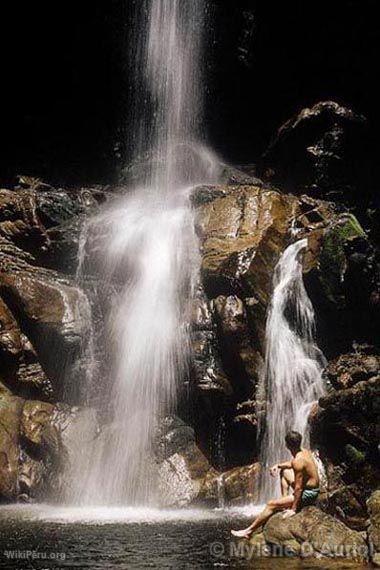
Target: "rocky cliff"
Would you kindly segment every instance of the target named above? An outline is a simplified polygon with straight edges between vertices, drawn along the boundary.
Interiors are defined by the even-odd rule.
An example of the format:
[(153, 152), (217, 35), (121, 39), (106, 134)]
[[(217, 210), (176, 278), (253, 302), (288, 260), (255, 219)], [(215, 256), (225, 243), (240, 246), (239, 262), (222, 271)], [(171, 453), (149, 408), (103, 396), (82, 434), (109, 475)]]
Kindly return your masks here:
[[(284, 249), (295, 239), (308, 238), (308, 249), (304, 257), (304, 280), (317, 315), (317, 339), (329, 362), (325, 372), (326, 394), (312, 412), (311, 423), (313, 442), (319, 449), (327, 470), (328, 486), (323, 508), (357, 530), (364, 530), (368, 514), (366, 502), (379, 480), (379, 310), (380, 306), (378, 220), (373, 192), (361, 190), (358, 172), (353, 176), (347, 166), (354, 158), (366, 120), (329, 101), (304, 111), (281, 127), (261, 163), (260, 178), (226, 167), (221, 185), (196, 187), (192, 195), (201, 254), (201, 278), (192, 311), (193, 363), (186, 392), (176, 418), (167, 418), (159, 435), (158, 456), (165, 504), (240, 502), (255, 496), (255, 478), (258, 471), (257, 419), (265, 413), (266, 394), (263, 373), (266, 313), (272, 290), (272, 272)], [(86, 377), (89, 365), (83, 357), (89, 338), (89, 298), (75, 277), (81, 229), (85, 217), (116, 191), (105, 188), (55, 189), (35, 179), (21, 178), (18, 187), (0, 190), (0, 497), (7, 501), (40, 499), (59, 494), (63, 467), (68, 460), (64, 434), (88, 400)]]

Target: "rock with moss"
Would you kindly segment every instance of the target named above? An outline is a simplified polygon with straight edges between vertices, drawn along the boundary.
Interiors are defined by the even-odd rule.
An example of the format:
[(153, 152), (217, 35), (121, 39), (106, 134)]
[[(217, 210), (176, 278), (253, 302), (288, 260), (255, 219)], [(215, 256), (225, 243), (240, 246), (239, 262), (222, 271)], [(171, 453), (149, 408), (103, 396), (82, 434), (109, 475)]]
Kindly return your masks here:
[(375, 344), (380, 320), (380, 303), (378, 303), (378, 294), (380, 290), (380, 275), (375, 250), (357, 219), (351, 214), (341, 214), (320, 235), (314, 251), (314, 262), (309, 263), (305, 271), (305, 284), (318, 317), (318, 332), (321, 348), (329, 355), (336, 355), (349, 349), (354, 341)]

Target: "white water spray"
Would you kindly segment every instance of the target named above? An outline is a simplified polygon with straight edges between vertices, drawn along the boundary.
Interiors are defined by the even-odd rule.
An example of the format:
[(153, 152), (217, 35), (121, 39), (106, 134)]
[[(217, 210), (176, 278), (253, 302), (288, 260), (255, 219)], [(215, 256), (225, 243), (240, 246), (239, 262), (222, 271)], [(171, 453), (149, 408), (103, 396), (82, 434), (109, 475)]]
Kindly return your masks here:
[(307, 246), (307, 240), (303, 239), (291, 245), (285, 250), (276, 267), (273, 280), (274, 288), (266, 326), (266, 376), (267, 408), (264, 425), (260, 426), (261, 444), (261, 462), (264, 467), (260, 491), (262, 501), (279, 494), (279, 482), (268, 475), (268, 468), (274, 464), (290, 458), (284, 439), (286, 432), (293, 429), (299, 431), (303, 436), (303, 444), (308, 445), (308, 418), (312, 405), (324, 392), (324, 384), (322, 378), (322, 371), (324, 367), (324, 356), (314, 342), (315, 318), (313, 307), (305, 289), (303, 281), (302, 252)]
[(213, 182), (217, 171), (212, 154), (199, 142), (201, 111), (201, 57), (204, 16), (203, 0), (150, 0), (139, 6), (141, 12), (137, 23), (134, 84), (137, 90), (133, 118), (133, 142), (136, 147), (136, 161), (148, 156), (139, 187), (129, 192), (88, 223), (86, 247), (90, 258), (103, 272), (103, 278), (114, 285), (115, 290), (110, 317), (109, 350), (113, 355), (109, 378), (109, 392), (102, 406), (108, 410), (109, 420), (99, 436), (82, 450), (82, 457), (78, 458), (72, 500), (78, 504), (137, 505), (154, 505), (158, 503), (153, 445), (158, 420), (175, 406), (178, 380), (185, 375), (188, 356), (188, 319), (187, 309), (198, 274), (198, 250), (189, 198), (190, 189), (199, 182)]

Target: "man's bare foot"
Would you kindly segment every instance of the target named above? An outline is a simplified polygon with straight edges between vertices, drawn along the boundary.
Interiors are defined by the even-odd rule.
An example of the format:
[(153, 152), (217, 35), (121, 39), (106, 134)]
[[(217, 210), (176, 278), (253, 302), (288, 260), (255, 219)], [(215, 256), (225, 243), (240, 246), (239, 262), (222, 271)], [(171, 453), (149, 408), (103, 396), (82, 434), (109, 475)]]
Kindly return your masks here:
[(251, 535), (252, 531), (251, 531), (248, 529), (243, 529), (241, 530), (231, 530), (231, 534), (236, 537), (240, 538), (244, 538), (249, 539)]

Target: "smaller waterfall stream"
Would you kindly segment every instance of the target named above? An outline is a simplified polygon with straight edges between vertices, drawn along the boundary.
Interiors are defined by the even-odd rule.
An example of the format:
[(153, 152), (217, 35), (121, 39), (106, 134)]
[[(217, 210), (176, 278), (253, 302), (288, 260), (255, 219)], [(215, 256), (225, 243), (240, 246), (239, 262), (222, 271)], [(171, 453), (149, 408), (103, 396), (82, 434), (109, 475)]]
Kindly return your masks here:
[(308, 419), (311, 408), (316, 400), (325, 393), (322, 375), (324, 364), (324, 356), (315, 343), (315, 314), (303, 282), (302, 254), (307, 246), (307, 239), (303, 239), (289, 246), (282, 255), (275, 269), (273, 281), (273, 292), (266, 325), (266, 366), (265, 370), (267, 398), (267, 407), (264, 424), (260, 426), (261, 446), (261, 461), (264, 468), (260, 489), (261, 499), (265, 500), (279, 493), (278, 481), (268, 476), (268, 467), (290, 457), (285, 445), (284, 436), (288, 430), (295, 429), (304, 436), (304, 445), (308, 445)]

